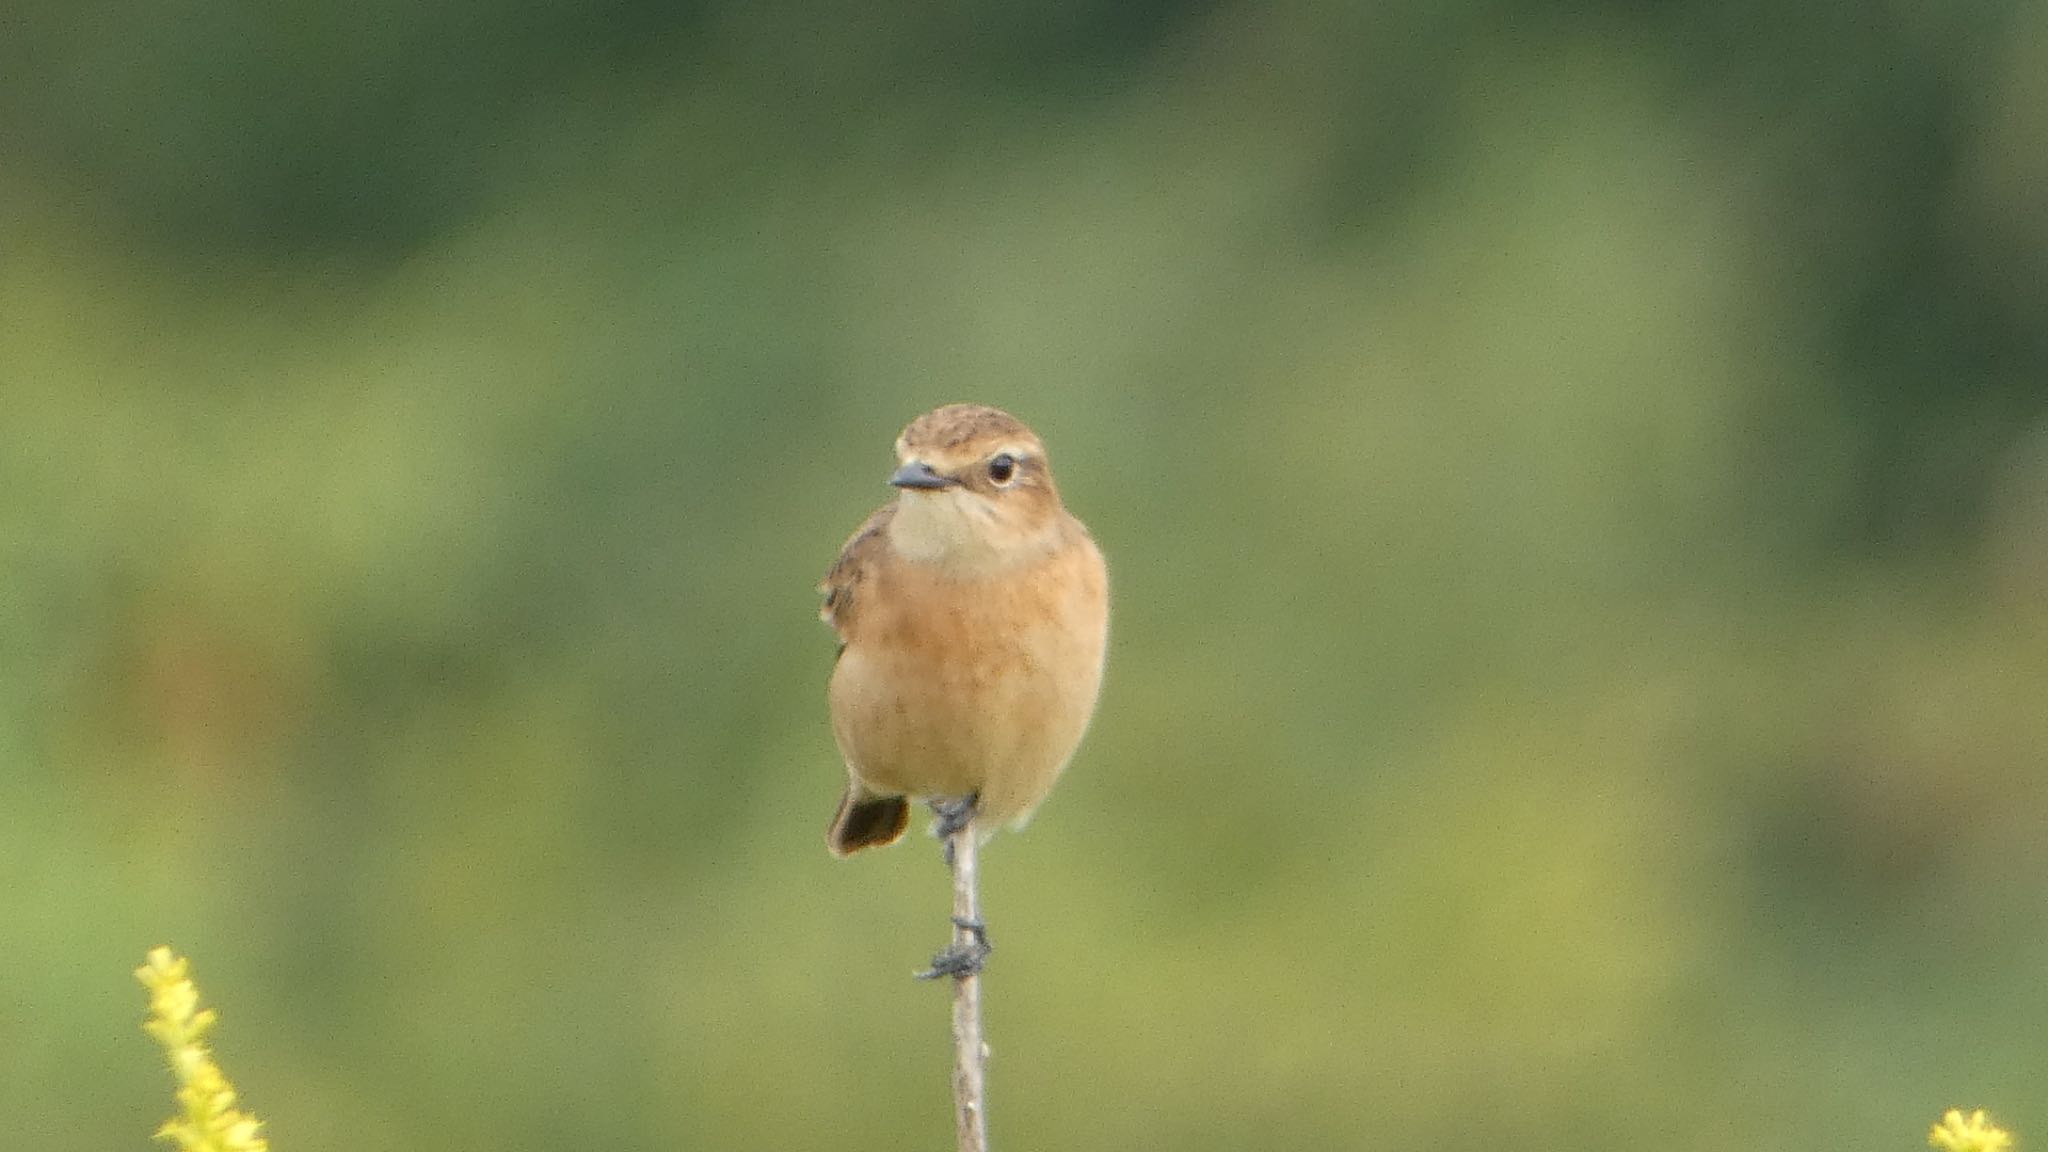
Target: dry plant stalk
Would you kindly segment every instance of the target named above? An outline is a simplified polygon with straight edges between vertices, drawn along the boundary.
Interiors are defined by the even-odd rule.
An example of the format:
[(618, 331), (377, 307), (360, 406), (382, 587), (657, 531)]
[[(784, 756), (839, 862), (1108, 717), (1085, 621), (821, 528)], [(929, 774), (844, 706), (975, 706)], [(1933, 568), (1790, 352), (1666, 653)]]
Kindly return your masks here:
[[(957, 1145), (959, 1152), (987, 1152), (985, 1067), (988, 1053), (982, 1030), (979, 971), (969, 971), (956, 975), (951, 1019), (955, 1048), (953, 1083), (955, 1102)], [(953, 950), (958, 951), (985, 950), (986, 942), (981, 932), (978, 893), (976, 821), (969, 819), (954, 831), (948, 845), (953, 884), (952, 918), (954, 923)]]

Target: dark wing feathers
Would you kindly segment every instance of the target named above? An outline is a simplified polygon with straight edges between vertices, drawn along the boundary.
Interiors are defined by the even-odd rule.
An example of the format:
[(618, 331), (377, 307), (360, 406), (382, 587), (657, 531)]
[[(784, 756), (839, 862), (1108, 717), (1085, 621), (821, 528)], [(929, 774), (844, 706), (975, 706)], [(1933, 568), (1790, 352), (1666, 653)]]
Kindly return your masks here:
[(884, 531), (895, 513), (896, 505), (892, 500), (873, 513), (850, 538), (818, 587), (824, 598), (820, 613), (820, 618), (835, 628), (843, 642), (855, 617), (857, 592), (880, 549), (886, 547)]

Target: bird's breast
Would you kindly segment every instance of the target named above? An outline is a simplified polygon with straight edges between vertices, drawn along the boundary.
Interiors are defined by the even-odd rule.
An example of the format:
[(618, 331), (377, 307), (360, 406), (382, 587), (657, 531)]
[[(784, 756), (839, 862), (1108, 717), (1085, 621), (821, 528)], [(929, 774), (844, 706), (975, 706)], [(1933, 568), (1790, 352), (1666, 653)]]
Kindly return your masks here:
[(904, 561), (874, 571), (864, 608), (835, 669), (830, 691), (835, 733), (852, 769), (875, 788), (918, 795), (981, 794), (989, 816), (1006, 820), (1028, 812), (1071, 756), (1093, 711), (1100, 684), (1107, 623), (1107, 584), (1099, 552), (1085, 535), (1033, 564), (977, 579), (963, 579)]

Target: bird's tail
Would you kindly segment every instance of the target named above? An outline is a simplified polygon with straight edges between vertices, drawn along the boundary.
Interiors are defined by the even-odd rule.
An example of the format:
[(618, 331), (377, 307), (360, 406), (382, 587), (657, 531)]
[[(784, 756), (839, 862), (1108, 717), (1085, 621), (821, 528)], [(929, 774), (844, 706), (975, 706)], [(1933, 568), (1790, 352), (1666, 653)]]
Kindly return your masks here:
[(828, 847), (834, 855), (843, 858), (863, 848), (885, 846), (893, 843), (903, 835), (909, 822), (909, 807), (907, 799), (901, 796), (881, 796), (870, 792), (857, 782), (850, 781), (828, 833)]

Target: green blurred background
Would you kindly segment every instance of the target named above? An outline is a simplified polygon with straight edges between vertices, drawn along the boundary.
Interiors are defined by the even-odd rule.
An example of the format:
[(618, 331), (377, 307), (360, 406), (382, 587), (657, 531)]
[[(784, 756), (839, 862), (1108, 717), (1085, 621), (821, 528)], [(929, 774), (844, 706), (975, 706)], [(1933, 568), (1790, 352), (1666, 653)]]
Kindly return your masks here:
[(1914, 1148), (1945, 1106), (1987, 1106), (2036, 1144), (2048, 1135), (2048, 8), (2021, 0), (1771, 3), (787, 3), (15, 0), (0, 36), (0, 1115), (24, 1148), (140, 1148), (170, 1101), (129, 971), (158, 942), (186, 951), (223, 1015), (221, 1057), (282, 1150), (948, 1147), (946, 992), (907, 979), (944, 937), (945, 875), (928, 840), (839, 863), (821, 842), (841, 779), (822, 700), (833, 649), (812, 586), (883, 487), (900, 425), (941, 401), (998, 403), (1036, 425), (1111, 560), (1118, 600), (1103, 711), (1072, 772), (1029, 832), (987, 852), (994, 1139), (1003, 1148)]

